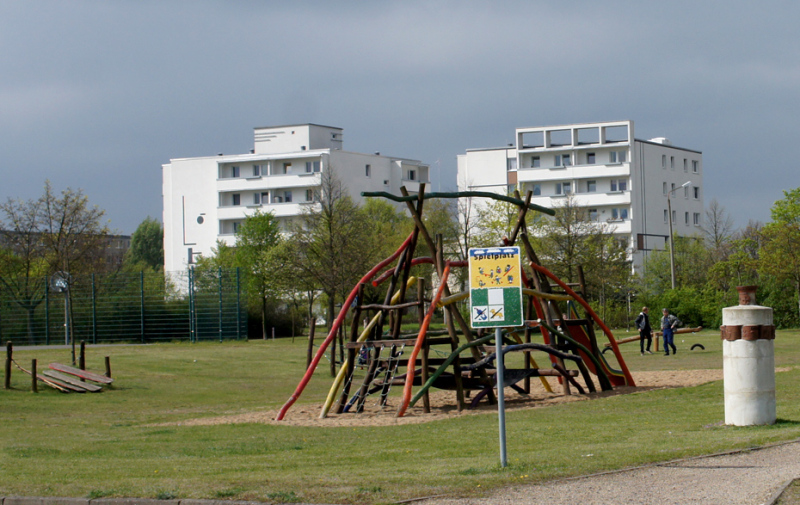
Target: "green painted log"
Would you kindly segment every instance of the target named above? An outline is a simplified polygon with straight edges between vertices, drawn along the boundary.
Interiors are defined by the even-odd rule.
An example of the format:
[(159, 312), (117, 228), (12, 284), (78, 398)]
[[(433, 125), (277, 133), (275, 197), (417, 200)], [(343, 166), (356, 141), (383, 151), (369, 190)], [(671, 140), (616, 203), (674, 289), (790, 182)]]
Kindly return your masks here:
[(451, 353), (445, 361), (434, 373), (410, 401), (409, 407), (413, 407), (416, 403), (432, 385), (435, 381), (455, 359), (460, 353), (472, 347), (484, 344), (494, 338), (494, 334), (491, 334), (463, 345)]
[[(503, 201), (513, 204), (519, 207), (525, 207), (527, 202), (519, 199), (489, 192), (471, 191), (465, 191), (461, 192), (433, 192), (424, 194), (423, 199), (445, 198), (449, 199), (474, 197), (487, 198)], [(398, 202), (404, 202), (415, 201), (419, 199), (418, 195), (399, 196), (386, 192), (362, 192), (361, 197), (383, 197)], [(552, 216), (555, 215), (555, 211), (532, 203), (528, 203), (527, 208), (541, 212)]]

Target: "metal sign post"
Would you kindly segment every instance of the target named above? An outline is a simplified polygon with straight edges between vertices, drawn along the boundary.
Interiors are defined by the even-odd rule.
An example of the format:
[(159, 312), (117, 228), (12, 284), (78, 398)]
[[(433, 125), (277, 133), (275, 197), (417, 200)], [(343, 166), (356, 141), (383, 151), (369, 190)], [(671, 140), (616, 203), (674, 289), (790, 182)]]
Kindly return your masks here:
[(502, 327), (521, 326), (523, 322), (520, 247), (496, 247), (494, 248), (470, 248), (469, 254), (470, 302), (471, 324), (473, 328), (495, 327), (496, 355), (496, 381), (497, 387), (501, 467), (507, 467), (504, 394), (504, 364)]

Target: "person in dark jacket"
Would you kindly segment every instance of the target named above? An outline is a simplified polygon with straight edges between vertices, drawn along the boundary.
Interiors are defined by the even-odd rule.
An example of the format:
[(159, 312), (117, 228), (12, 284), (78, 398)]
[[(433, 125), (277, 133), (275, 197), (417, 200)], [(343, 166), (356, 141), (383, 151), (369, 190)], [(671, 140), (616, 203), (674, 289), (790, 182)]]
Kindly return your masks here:
[(662, 311), (663, 316), (661, 319), (661, 327), (663, 338), (665, 354), (667, 357), (670, 353), (670, 347), (672, 348), (673, 354), (676, 354), (677, 350), (673, 342), (675, 329), (678, 327), (678, 320), (675, 316), (670, 314), (668, 309), (665, 307)]
[[(650, 350), (652, 341), (652, 330), (649, 319), (649, 307), (643, 307), (641, 313), (637, 316), (635, 323), (640, 335), (640, 351), (643, 356), (646, 352), (652, 354)], [(646, 351), (645, 348), (645, 339), (646, 341)]]

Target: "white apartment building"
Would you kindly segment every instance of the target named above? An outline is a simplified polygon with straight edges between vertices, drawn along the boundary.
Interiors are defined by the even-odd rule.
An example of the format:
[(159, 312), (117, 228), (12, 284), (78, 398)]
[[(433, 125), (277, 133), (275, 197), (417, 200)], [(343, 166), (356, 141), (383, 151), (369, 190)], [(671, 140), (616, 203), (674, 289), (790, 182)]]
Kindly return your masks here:
[(292, 219), (302, 214), (306, 207), (313, 205), (321, 192), (321, 175), (331, 169), (356, 202), (361, 202), (361, 191), (385, 191), (397, 193), (402, 185), (412, 193), (419, 191), (419, 183), (429, 183), (429, 167), (416, 160), (343, 151), (343, 132), (341, 128), (309, 124), (254, 128), (254, 149), (248, 154), (227, 155), (174, 159), (162, 166), (165, 271), (183, 270), (193, 263), (198, 255), (210, 255), (218, 240), (230, 245), (235, 244), (235, 235), (246, 216), (259, 210), (272, 212), (285, 228)]
[(547, 207), (555, 207), (571, 193), (577, 204), (587, 208), (591, 218), (606, 223), (614, 233), (630, 245), (634, 270), (639, 272), (648, 251), (666, 249), (669, 234), (668, 195), (670, 199), (674, 236), (700, 235), (703, 222), (702, 155), (700, 151), (673, 146), (669, 140), (663, 137), (646, 140), (635, 139), (633, 120), (516, 129), (516, 145), (491, 149), (472, 149), (458, 156), (458, 184), (460, 190), (481, 190), (506, 194), (518, 188), (523, 195), (529, 190), (533, 192), (532, 203)]

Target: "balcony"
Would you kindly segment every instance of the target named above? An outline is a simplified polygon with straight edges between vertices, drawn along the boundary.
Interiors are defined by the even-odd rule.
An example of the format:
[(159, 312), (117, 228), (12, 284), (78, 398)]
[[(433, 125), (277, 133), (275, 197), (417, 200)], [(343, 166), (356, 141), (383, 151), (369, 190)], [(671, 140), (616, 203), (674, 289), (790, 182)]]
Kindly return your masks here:
[(626, 177), (630, 176), (630, 163), (615, 163), (617, 164), (581, 165), (571, 165), (566, 167), (532, 168), (522, 168), (517, 170), (518, 183), (531, 182), (587, 179)]
[(264, 176), (256, 178), (227, 178), (217, 179), (217, 191), (221, 192), (276, 189), (286, 188), (309, 187), (315, 187), (321, 184), (320, 172), (314, 173), (308, 173)]

